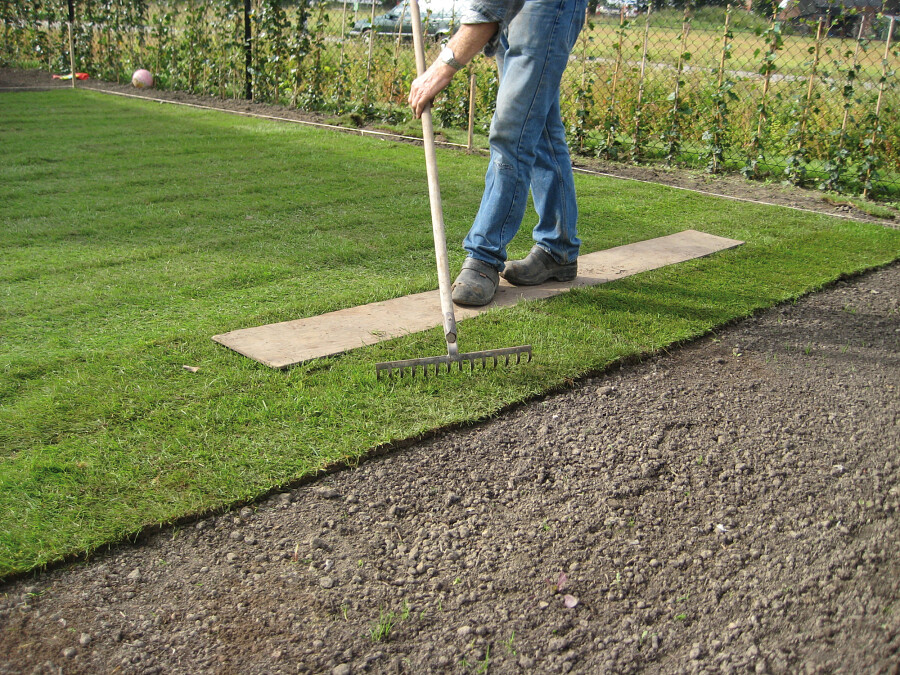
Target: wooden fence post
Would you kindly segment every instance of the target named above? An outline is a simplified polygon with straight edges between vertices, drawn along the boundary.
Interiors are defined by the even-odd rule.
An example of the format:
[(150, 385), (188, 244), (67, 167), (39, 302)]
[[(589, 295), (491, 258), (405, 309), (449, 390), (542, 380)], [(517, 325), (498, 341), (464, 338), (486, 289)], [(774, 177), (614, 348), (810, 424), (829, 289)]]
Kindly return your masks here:
[(635, 124), (631, 154), (632, 161), (636, 163), (640, 158), (640, 141), (642, 106), (645, 82), (650, 24), (651, 4), (647, 9), (643, 42), (637, 97), (634, 116)]
[[(610, 96), (611, 97), (609, 109), (613, 110), (616, 104), (616, 97), (620, 71), (622, 60), (622, 41), (624, 37), (625, 13), (625, 6), (620, 7), (620, 21), (618, 34), (618, 38), (616, 42), (616, 57), (611, 91)], [(611, 147), (613, 140), (613, 134), (618, 132), (617, 126), (608, 123), (606, 145), (607, 151)]]
[[(881, 78), (874, 116), (874, 124), (871, 139), (870, 138), (872, 152), (874, 152), (877, 139), (877, 134), (883, 97), (885, 89), (887, 76), (887, 69), (889, 61), (891, 44), (895, 26), (896, 16), (891, 16), (885, 43), (885, 48), (882, 63), (882, 73)], [(862, 196), (865, 200), (868, 195), (868, 185), (870, 181), (873, 168), (871, 164), (867, 167)]]
[(467, 152), (472, 152), (473, 148), (474, 122), (475, 103), (476, 91), (476, 82), (475, 71), (470, 62), (468, 69), (469, 71), (469, 95), (468, 118), (468, 123), (467, 127), (468, 131), (467, 140)]
[(805, 104), (801, 122), (800, 133), (798, 141), (798, 149), (802, 150), (809, 110), (810, 109), (815, 79), (821, 56), (821, 48), (825, 22), (824, 17), (820, 17), (818, 24), (814, 55), (814, 59), (809, 79)]

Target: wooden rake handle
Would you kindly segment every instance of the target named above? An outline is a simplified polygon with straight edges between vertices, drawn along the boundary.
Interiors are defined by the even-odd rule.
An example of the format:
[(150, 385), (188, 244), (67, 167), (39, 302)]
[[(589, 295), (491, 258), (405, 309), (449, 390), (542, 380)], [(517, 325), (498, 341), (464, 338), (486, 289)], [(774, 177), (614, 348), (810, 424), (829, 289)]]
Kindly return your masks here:
[[(431, 106), (429, 103), (421, 115), (431, 215), (439, 284), (439, 289), (445, 336), (449, 355), (458, 354), (457, 339), (457, 329), (451, 293), (450, 272), (440, 189), (437, 170), (437, 163)], [(423, 33), (419, 8), (417, 0), (411, 0), (410, 5), (413, 37), (417, 74), (421, 76), (426, 71)]]

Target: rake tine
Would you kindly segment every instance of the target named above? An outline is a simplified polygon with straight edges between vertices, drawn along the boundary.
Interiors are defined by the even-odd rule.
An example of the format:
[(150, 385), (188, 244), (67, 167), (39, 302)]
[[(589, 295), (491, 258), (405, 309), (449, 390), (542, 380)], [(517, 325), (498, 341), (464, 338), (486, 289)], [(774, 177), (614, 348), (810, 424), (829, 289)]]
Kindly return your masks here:
[(532, 358), (531, 345), (467, 353), (460, 353), (455, 350), (444, 356), (440, 356), (383, 363), (377, 364), (377, 378), (397, 376), (401, 380), (407, 377), (414, 379), (420, 371), (424, 378), (437, 377), (443, 373), (462, 372), (468, 371), (473, 374), (479, 367), (486, 370), (490, 362), (495, 369), (503, 365), (509, 366), (515, 356), (514, 363), (530, 362)]

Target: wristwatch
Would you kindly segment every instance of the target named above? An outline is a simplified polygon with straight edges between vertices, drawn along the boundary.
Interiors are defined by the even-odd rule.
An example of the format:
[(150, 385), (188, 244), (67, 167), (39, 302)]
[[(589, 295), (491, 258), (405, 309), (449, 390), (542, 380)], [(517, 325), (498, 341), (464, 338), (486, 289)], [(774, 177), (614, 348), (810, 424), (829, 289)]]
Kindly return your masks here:
[(464, 67), (464, 64), (456, 60), (453, 50), (448, 46), (441, 51), (439, 58), (443, 62), (458, 71)]

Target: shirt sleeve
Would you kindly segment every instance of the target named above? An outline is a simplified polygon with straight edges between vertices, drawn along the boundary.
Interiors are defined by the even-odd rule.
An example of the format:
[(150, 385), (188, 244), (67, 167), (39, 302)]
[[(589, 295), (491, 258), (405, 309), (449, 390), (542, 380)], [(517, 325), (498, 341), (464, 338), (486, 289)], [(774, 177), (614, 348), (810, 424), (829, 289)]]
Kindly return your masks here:
[(467, 24), (489, 23), (494, 22), (502, 23), (506, 14), (507, 2), (493, 0), (473, 0), (466, 3), (466, 7), (462, 13), (461, 22)]
[(468, 24), (488, 23), (497, 22), (499, 26), (499, 30), (492, 38), (484, 48), (485, 55), (492, 56), (496, 51), (499, 44), (499, 33), (505, 29), (509, 23), (522, 8), (525, 0), (469, 0), (461, 16), (461, 23)]

